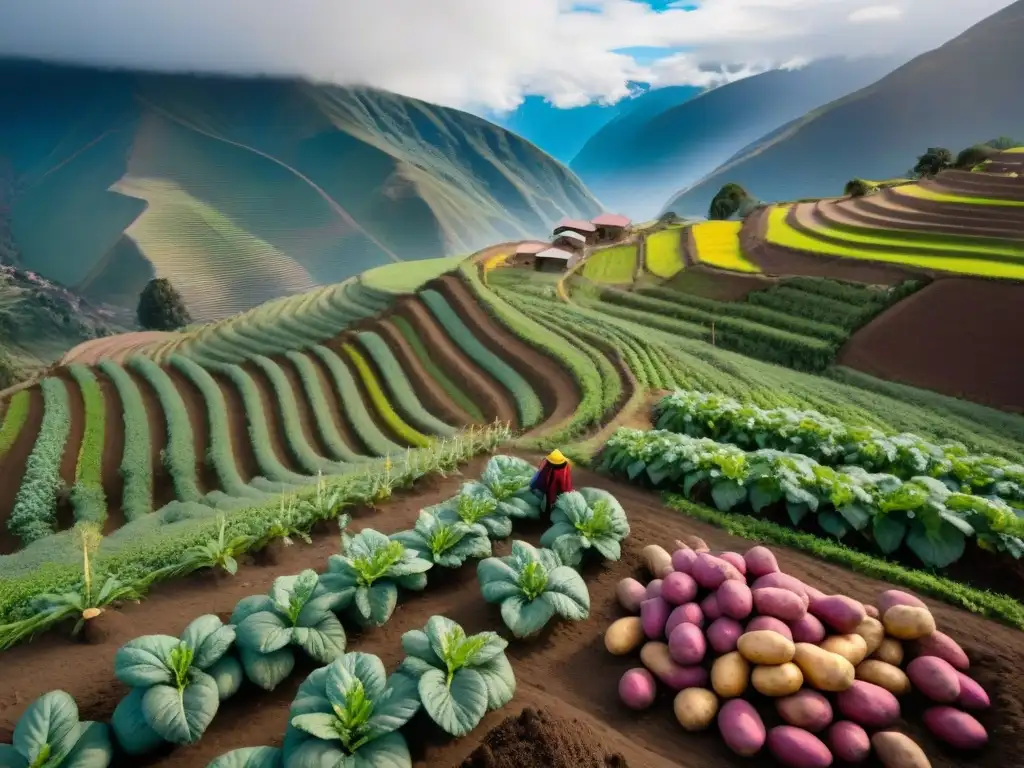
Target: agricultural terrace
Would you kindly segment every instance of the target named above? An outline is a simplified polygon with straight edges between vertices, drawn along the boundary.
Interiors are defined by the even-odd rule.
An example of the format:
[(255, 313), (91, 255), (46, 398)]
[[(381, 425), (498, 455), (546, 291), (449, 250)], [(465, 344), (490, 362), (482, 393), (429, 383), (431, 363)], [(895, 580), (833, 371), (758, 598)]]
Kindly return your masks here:
[(633, 282), (637, 268), (638, 254), (638, 246), (634, 244), (607, 247), (595, 250), (589, 255), (582, 269), (583, 276), (595, 282), (614, 285), (619, 284), (629, 284)]
[(644, 240), (645, 244), (645, 267), (648, 272), (658, 278), (669, 279), (681, 271), (685, 265), (683, 252), (684, 244), (684, 230), (676, 228), (670, 228), (646, 236)]
[(744, 253), (740, 243), (739, 234), (742, 222), (718, 221), (710, 221), (693, 224), (689, 230), (695, 260), (699, 263), (725, 270), (746, 273), (754, 273), (762, 271)]

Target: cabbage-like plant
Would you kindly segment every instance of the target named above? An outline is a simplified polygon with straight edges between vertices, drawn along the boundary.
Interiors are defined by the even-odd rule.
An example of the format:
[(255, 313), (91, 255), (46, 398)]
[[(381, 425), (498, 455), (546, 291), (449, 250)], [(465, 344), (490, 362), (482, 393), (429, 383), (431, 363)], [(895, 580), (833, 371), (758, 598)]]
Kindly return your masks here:
[(391, 540), (401, 542), (404, 546), (416, 552), (421, 558), (441, 567), (452, 568), (460, 567), (468, 558), (478, 559), (490, 556), (492, 551), (490, 540), (486, 529), (480, 524), (468, 524), (458, 520), (443, 520), (426, 510), (421, 511), (413, 529), (399, 532), (391, 535)]
[(116, 652), (114, 660), (115, 677), (133, 690), (116, 706), (111, 723), (119, 743), (128, 754), (137, 755), (152, 751), (164, 741), (182, 745), (197, 742), (217, 713), (220, 701), (236, 693), (241, 681), (241, 672), (234, 658), (226, 655), (235, 640), (235, 626), (224, 624), (213, 614), (199, 617), (188, 625), (180, 638), (164, 635), (147, 635), (129, 641)]
[(343, 655), (328, 666), (315, 670), (301, 685), (289, 711), (289, 724), (282, 747), (284, 765), (294, 768), (319, 768), (329, 766), (349, 768), (411, 768), (412, 762), (407, 744), (399, 729), (413, 717), (420, 707), (415, 680), (402, 673), (388, 678), (383, 664), (377, 656), (356, 652)]
[(350, 608), (356, 620), (365, 625), (380, 626), (389, 621), (397, 603), (398, 587), (419, 591), (425, 587), (427, 582), (426, 572), (434, 565), (431, 561), (423, 558), (417, 551), (377, 531), (367, 528), (353, 536), (344, 535), (342, 541), (343, 553), (329, 557), (327, 572), (320, 576), (320, 582), (326, 590), (338, 596), (337, 609)]
[(218, 757), (207, 766), (207, 768), (282, 768), (282, 751), (278, 748), (266, 746), (259, 746), (236, 749)]
[(342, 604), (342, 597), (321, 585), (317, 573), (310, 568), (295, 576), (280, 577), (274, 581), (268, 595), (249, 596), (237, 602), (230, 621), (237, 626), (237, 643), (246, 677), (265, 690), (272, 690), (290, 674), (295, 664), (294, 646), (301, 648), (309, 657), (323, 664), (329, 663), (345, 651), (346, 636), (343, 626), (333, 611)]
[(463, 485), (463, 492), (469, 491), (475, 495), (484, 491), (486, 495), (498, 502), (497, 511), (506, 517), (536, 519), (540, 517), (540, 498), (528, 487), (537, 469), (522, 458), (504, 455), (491, 457), (478, 481), (471, 481)]
[(459, 624), (443, 616), (432, 616), (423, 630), (410, 630), (402, 636), (402, 646), (407, 655), (398, 668), (398, 673), (409, 675), (418, 681), (418, 693), (424, 709), (434, 722), (451, 735), (461, 737), (474, 729), (488, 711), (502, 707), (514, 697), (516, 683), (512, 667), (505, 654), (507, 641), (497, 634), (489, 631), (468, 636)]
[(585, 620), (590, 614), (590, 596), (583, 578), (571, 567), (564, 565), (556, 553), (547, 549), (538, 549), (523, 541), (513, 541), (511, 555), (499, 558), (487, 558), (478, 564), (478, 578), (485, 602), (501, 604), (502, 619), (516, 637), (527, 637), (539, 632), (555, 614), (572, 621)]
[(559, 495), (551, 516), (552, 525), (543, 535), (540, 544), (555, 551), (566, 565), (578, 567), (589, 550), (594, 550), (607, 560), (618, 561), (621, 555), (620, 543), (630, 532), (626, 514), (614, 496), (604, 490), (593, 488), (585, 488)]
[(480, 525), (485, 529), (489, 538), (495, 540), (508, 537), (512, 531), (512, 520), (505, 512), (501, 511), (499, 503), (486, 488), (477, 484), (466, 483), (457, 495), (436, 507), (437, 516), (444, 521), (460, 521), (469, 525)]
[(4, 768), (107, 768), (113, 759), (113, 751), (108, 728), (105, 724), (91, 721), (80, 722), (78, 708), (73, 698), (64, 690), (54, 690), (44, 694), (31, 703), (19, 719), (14, 730), (12, 744), (0, 744), (0, 765)]

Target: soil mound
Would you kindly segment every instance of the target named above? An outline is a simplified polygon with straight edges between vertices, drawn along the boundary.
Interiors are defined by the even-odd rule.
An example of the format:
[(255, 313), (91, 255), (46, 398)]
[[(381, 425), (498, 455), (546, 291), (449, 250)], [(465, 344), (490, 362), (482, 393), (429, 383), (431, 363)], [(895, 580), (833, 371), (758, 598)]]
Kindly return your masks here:
[(608, 754), (590, 728), (579, 721), (561, 719), (544, 710), (526, 708), (517, 716), (508, 717), (488, 733), (483, 742), (458, 768), (629, 768), (626, 761), (620, 754)]

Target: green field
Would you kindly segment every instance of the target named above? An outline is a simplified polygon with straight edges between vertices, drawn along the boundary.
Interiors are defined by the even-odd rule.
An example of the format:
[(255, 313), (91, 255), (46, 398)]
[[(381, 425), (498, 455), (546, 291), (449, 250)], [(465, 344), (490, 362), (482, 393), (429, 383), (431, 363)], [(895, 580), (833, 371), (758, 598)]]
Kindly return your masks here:
[(637, 260), (637, 245), (621, 245), (601, 249), (594, 252), (585, 261), (582, 271), (582, 275), (593, 282), (607, 284), (627, 284), (633, 281)]
[(659, 278), (666, 279), (671, 278), (684, 269), (684, 264), (682, 252), (682, 230), (678, 228), (670, 228), (645, 237), (645, 266), (648, 272)]

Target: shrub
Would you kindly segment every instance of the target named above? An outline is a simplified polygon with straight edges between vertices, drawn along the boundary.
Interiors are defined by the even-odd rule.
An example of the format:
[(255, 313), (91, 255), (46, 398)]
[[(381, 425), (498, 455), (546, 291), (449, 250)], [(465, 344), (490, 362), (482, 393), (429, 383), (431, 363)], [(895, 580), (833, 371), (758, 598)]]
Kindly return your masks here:
[(140, 294), (137, 310), (138, 323), (145, 329), (165, 331), (173, 331), (190, 324), (191, 318), (181, 296), (167, 278), (156, 278), (149, 281)]

